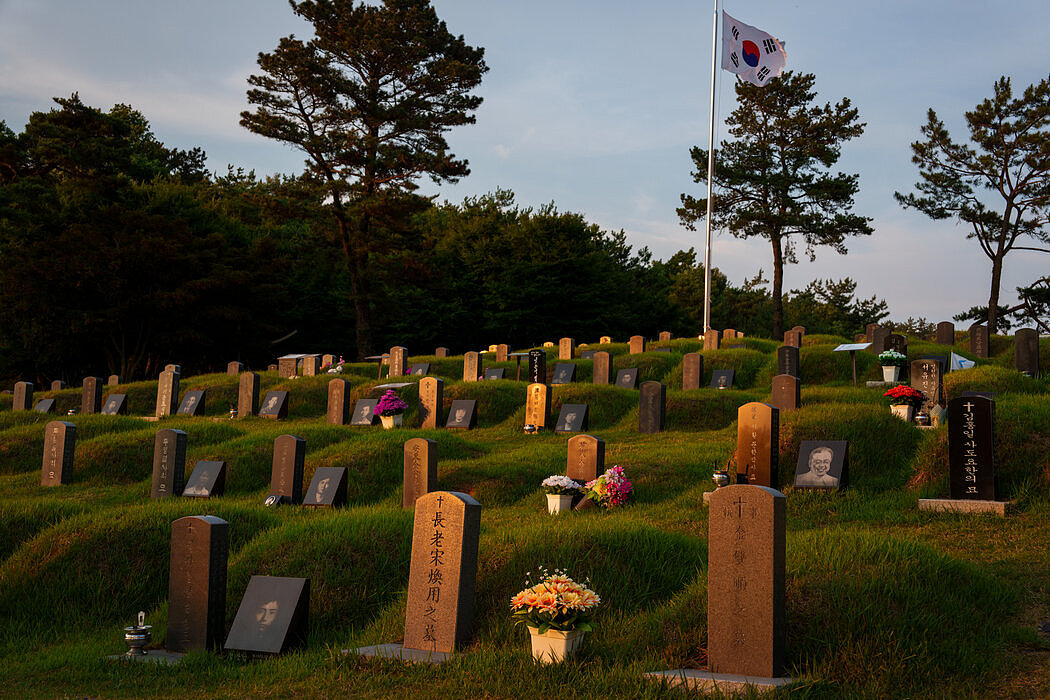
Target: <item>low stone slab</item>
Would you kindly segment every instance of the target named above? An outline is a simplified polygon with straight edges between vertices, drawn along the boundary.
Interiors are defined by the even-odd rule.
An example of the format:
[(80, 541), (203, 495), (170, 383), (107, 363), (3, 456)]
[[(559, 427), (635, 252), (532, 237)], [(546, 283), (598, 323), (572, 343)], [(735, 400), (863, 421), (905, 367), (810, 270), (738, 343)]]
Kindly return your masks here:
[[(401, 644), (392, 643), (353, 649), (354, 653), (367, 658), (376, 658), (393, 659), (411, 663), (419, 663), (440, 664), (452, 657), (452, 653), (434, 651), (430, 651), (406, 648)], [(345, 649), (341, 651), (344, 655), (349, 654), (350, 650)]]
[(1014, 501), (996, 501), (961, 499), (918, 499), (919, 510), (935, 512), (940, 511), (962, 513), (989, 513), (1004, 517), (1014, 506)]
[(695, 669), (677, 669), (669, 671), (646, 673), (648, 678), (667, 682), (670, 686), (680, 686), (707, 691), (717, 691), (728, 695), (751, 691), (759, 693), (771, 691), (790, 684), (795, 680), (790, 677), (764, 678), (760, 677), (718, 673)]
[(185, 654), (169, 652), (161, 649), (155, 649), (151, 650), (146, 650), (145, 654), (133, 656), (129, 656), (126, 654), (110, 655), (105, 658), (111, 660), (119, 660), (157, 663), (165, 665), (174, 665), (180, 663), (185, 656)]

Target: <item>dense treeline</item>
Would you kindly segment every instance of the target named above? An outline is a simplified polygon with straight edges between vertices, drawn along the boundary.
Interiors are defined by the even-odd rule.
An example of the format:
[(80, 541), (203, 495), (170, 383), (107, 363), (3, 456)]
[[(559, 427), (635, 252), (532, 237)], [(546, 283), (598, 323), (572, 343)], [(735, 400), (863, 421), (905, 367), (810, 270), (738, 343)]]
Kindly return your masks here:
[[(155, 139), (144, 116), (124, 104), (105, 111), (85, 105), (74, 95), (47, 112), (34, 112), (21, 134), (0, 123), (0, 378), (44, 381), (116, 373), (128, 380), (155, 376), (166, 362), (178, 362), (194, 373), (220, 368), (235, 358), (257, 367), (288, 351), (332, 352), (355, 356), (354, 297), (322, 188), (310, 175), (261, 179), (240, 170), (213, 176), (204, 170), (204, 152), (169, 149)], [(552, 204), (533, 209), (517, 205), (512, 192), (498, 191), (457, 204), (434, 205), (417, 197), (411, 204), (418, 212), (396, 228), (385, 229), (368, 255), (366, 283), (374, 352), (400, 343), (421, 354), (443, 344), (458, 352), (502, 341), (521, 348), (570, 334), (582, 341), (671, 330), (676, 336), (697, 334), (702, 324), (703, 268), (692, 249), (656, 261), (647, 249), (633, 250), (623, 232), (602, 231), (578, 214), (560, 211)], [(888, 315), (884, 301), (854, 299), (855, 282), (824, 280), (783, 296), (787, 324), (847, 336)], [(753, 335), (769, 335), (773, 325), (772, 305), (763, 272), (735, 287), (717, 268), (713, 271), (712, 326), (734, 327)]]

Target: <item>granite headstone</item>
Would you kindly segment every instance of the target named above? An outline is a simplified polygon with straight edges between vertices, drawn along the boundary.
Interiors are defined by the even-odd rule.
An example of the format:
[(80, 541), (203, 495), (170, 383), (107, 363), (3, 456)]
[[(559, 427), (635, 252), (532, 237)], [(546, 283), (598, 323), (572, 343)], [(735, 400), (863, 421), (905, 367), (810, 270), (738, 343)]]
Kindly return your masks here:
[(168, 613), (165, 646), (169, 653), (184, 653), (200, 649), (216, 649), (222, 644), (225, 627), (227, 564), (229, 549), (229, 524), (215, 515), (181, 517), (172, 523), (169, 569)]
[(163, 429), (157, 432), (155, 439), (151, 492), (151, 498), (155, 499), (176, 496), (182, 493), (184, 488), (184, 476), (187, 445), (187, 435), (184, 431), (172, 429)]

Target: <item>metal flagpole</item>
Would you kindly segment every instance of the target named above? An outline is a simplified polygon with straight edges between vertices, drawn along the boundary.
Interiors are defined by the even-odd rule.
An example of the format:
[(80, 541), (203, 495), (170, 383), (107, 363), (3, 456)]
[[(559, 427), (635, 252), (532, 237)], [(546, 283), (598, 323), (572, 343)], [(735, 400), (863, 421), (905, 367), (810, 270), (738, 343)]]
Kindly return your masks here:
[(718, 0), (715, 0), (714, 7), (712, 42), (712, 59), (709, 127), (709, 148), (707, 190), (705, 261), (704, 321), (704, 334), (710, 329), (711, 275), (711, 235), (712, 193), (714, 141), (715, 104), (718, 13)]

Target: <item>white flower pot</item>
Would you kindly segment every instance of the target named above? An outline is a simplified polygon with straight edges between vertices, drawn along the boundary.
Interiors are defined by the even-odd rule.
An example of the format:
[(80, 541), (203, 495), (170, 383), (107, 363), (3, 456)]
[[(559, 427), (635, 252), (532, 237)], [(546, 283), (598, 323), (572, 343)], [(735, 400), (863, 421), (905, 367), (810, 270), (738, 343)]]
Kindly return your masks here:
[(565, 631), (549, 630), (542, 634), (537, 633), (537, 628), (529, 627), (533, 658), (543, 664), (557, 663), (570, 656), (581, 646), (585, 632), (580, 630)]
[(385, 416), (379, 416), (384, 429), (391, 429), (395, 427), (401, 427), (403, 418), (403, 414), (395, 414), (397, 415)]
[(910, 404), (902, 404), (898, 405), (891, 405), (890, 408), (892, 413), (903, 420), (910, 422), (912, 420), (914, 412), (914, 407)]
[(547, 504), (549, 514), (557, 514), (561, 512), (570, 510), (573, 498), (573, 494), (546, 494)]
[(886, 382), (895, 382), (899, 381), (900, 374), (901, 370), (901, 366), (883, 366), (882, 369), (884, 380)]

